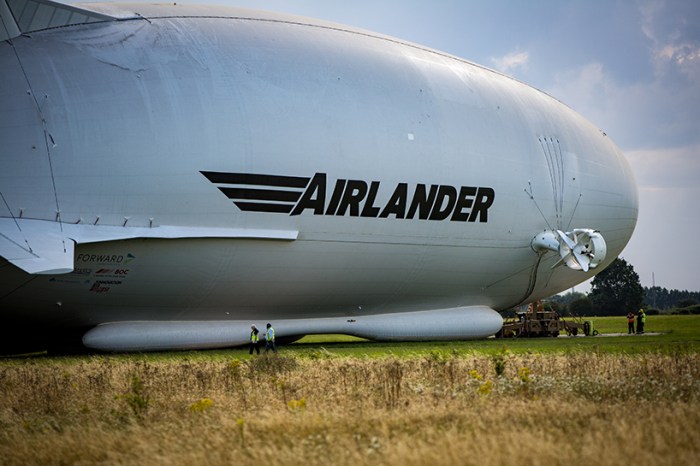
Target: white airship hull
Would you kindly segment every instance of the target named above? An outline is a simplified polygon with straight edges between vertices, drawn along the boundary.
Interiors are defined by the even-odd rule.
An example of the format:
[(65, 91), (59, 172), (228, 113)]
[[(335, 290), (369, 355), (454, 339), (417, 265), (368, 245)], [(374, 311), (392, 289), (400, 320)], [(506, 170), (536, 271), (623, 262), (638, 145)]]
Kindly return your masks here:
[[(489, 318), (479, 320), (485, 308), (500, 310), (562, 291), (589, 278), (619, 255), (632, 234), (637, 218), (637, 190), (625, 159), (607, 136), (560, 102), (515, 80), (454, 57), (372, 33), (306, 19), (215, 7), (195, 14), (193, 7), (92, 5), (107, 15), (134, 10), (148, 17), (43, 30), (1, 44), (0, 187), (5, 205), (0, 213), (0, 253), (9, 263), (0, 269), (0, 317), (18, 328), (87, 328), (122, 322), (195, 322), (192, 328), (214, 328), (206, 321), (250, 323), (279, 319), (278, 336), (315, 333), (314, 318), (347, 319), (381, 315), (380, 325), (396, 313), (395, 326), (411, 321), (413, 312), (455, 310), (479, 323), (454, 335), (416, 319), (424, 333), (409, 331), (417, 339), (488, 336), (498, 330)], [(583, 272), (556, 266), (559, 255), (533, 250), (531, 243), (537, 233), (576, 228), (599, 231), (608, 248), (600, 269)], [(191, 342), (172, 340), (170, 347), (191, 347)], [(238, 333), (223, 344), (241, 343)]]

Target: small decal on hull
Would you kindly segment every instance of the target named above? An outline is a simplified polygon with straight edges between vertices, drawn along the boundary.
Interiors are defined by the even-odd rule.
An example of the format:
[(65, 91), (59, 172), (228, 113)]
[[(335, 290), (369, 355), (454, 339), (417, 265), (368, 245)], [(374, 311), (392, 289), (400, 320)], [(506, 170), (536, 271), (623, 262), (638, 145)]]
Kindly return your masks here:
[[(89, 254), (81, 253), (76, 256), (75, 260), (76, 264), (88, 263), (99, 264), (127, 264), (135, 260), (135, 256), (130, 253), (125, 255), (121, 254)], [(76, 269), (77, 270), (91, 270), (89, 269)], [(99, 270), (97, 273), (101, 273)]]

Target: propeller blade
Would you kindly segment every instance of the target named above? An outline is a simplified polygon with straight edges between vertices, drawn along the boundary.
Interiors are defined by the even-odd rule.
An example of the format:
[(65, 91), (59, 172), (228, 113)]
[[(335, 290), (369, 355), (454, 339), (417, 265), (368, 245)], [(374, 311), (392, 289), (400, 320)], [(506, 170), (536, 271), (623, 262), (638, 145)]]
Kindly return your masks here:
[(566, 234), (560, 230), (556, 230), (559, 236), (570, 249), (574, 249), (574, 248), (576, 244), (574, 240), (573, 240)]
[(586, 255), (582, 254), (576, 249), (575, 248), (572, 252), (575, 259), (578, 264), (581, 268), (582, 271), (586, 272), (589, 270), (590, 258)]

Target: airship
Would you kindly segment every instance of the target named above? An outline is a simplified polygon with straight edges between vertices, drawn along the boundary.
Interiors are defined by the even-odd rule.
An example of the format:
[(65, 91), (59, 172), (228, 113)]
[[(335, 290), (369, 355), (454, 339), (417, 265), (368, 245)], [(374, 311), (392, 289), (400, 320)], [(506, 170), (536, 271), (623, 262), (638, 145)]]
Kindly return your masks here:
[(625, 157), (607, 134), (554, 97), (503, 74), (455, 56), (389, 36), (325, 21), (269, 12), (185, 4), (83, 4), (79, 7), (43, 0), (0, 0), (0, 327), (2, 352), (80, 347), (95, 351), (145, 351), (233, 347), (247, 343), (251, 325), (274, 324), (278, 339), (292, 341), (308, 334), (340, 333), (382, 341), (474, 339), (492, 336), (503, 325), (499, 312), (561, 292), (596, 275), (618, 256), (634, 232), (638, 211), (637, 187)]

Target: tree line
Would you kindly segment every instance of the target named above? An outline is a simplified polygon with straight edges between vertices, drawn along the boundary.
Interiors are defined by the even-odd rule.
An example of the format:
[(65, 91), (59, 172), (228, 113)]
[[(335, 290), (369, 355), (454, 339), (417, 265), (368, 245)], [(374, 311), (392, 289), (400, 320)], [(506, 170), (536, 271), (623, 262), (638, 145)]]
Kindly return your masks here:
[(553, 296), (545, 300), (548, 305), (562, 315), (577, 315), (581, 316), (600, 315), (625, 315), (630, 311), (636, 312), (639, 308), (644, 308), (647, 313), (655, 314), (661, 311), (671, 312), (700, 314), (700, 292), (674, 290), (658, 287), (642, 287), (638, 275), (634, 270), (633, 266), (621, 258), (617, 258), (613, 263), (595, 277), (591, 283), (591, 291), (587, 294), (576, 292)]
[(656, 286), (649, 288), (644, 287), (645, 293), (645, 303), (652, 308), (664, 310), (675, 308), (685, 308), (700, 303), (700, 292), (693, 292), (685, 290), (680, 290), (674, 289), (670, 290)]

